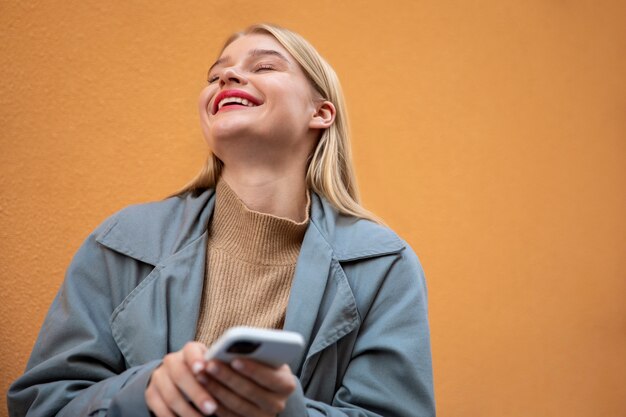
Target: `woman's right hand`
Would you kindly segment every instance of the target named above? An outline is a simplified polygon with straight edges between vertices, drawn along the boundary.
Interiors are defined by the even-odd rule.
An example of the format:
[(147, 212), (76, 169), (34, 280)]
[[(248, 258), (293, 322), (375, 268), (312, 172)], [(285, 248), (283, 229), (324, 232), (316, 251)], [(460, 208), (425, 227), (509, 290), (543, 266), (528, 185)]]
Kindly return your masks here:
[[(145, 393), (145, 398), (149, 409), (158, 417), (199, 417), (213, 414), (217, 407), (216, 402), (207, 391), (200, 382), (206, 363), (204, 355), (207, 349), (204, 344), (197, 342), (189, 342), (181, 350), (166, 355), (161, 365), (153, 371), (151, 378)], [(197, 411), (201, 410), (202, 414)]]

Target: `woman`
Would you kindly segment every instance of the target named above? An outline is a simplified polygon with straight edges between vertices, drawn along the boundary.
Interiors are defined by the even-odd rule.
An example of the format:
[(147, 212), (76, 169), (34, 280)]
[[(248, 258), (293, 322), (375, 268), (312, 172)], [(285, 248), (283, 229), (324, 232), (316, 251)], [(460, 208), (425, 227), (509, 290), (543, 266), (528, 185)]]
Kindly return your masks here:
[[(293, 32), (270, 25), (255, 25), (229, 39), (209, 73), (208, 84), (199, 97), (201, 127), (212, 154), (200, 175), (178, 194), (161, 202), (133, 206), (116, 213), (91, 234), (76, 255), (46, 319), (24, 375), (13, 384), (8, 395), (11, 415), (106, 416), (275, 416), (434, 416), (434, 405), (425, 282), (418, 259), (404, 242), (358, 204), (358, 195), (351, 162), (346, 117), (341, 90), (334, 71), (305, 40)], [(277, 370), (245, 359), (229, 365), (202, 359), (207, 347), (228, 327), (241, 324), (298, 331), (306, 340), (305, 354)]]

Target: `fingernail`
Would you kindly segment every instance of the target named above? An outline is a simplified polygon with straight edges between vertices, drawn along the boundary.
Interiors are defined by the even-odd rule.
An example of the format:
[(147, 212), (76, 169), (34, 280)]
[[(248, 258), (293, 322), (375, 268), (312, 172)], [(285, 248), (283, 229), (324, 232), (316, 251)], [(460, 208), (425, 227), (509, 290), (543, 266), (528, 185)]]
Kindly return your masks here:
[(244, 365), (242, 361), (238, 360), (234, 360), (232, 363), (232, 367), (237, 370), (240, 371), (244, 369)]
[(215, 375), (217, 373), (218, 369), (217, 365), (215, 363), (211, 362), (212, 363), (209, 363), (207, 367), (207, 371), (211, 374)]
[(198, 374), (202, 370), (204, 366), (202, 362), (198, 361), (199, 362), (195, 362), (192, 366), (192, 371), (194, 374)]
[(210, 415), (214, 413), (216, 409), (216, 404), (212, 402), (207, 400), (202, 405), (202, 409), (205, 414)]

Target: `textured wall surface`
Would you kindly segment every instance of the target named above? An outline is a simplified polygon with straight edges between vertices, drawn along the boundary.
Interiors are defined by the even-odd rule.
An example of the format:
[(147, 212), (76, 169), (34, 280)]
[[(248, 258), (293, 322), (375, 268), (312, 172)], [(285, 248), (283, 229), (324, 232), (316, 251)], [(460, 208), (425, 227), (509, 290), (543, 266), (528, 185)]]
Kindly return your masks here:
[(621, 1), (385, 1), (318, 1), (314, 2), (248, 1), (107, 2), (76, 0), (63, 2), (5, 1), (0, 4), (0, 229), (1, 301), (0, 388), (3, 393), (24, 367), (45, 314), (74, 252), (88, 233), (110, 214), (129, 204), (163, 198), (197, 173), (206, 152), (197, 121), (196, 99), (221, 43), (232, 31), (257, 21), (271, 21), (301, 32), (333, 64), (343, 81), (352, 121), (355, 158), (365, 203), (410, 242), (422, 260), (428, 280), (437, 404), (440, 416), (527, 416), (626, 416), (626, 302), (626, 6)]

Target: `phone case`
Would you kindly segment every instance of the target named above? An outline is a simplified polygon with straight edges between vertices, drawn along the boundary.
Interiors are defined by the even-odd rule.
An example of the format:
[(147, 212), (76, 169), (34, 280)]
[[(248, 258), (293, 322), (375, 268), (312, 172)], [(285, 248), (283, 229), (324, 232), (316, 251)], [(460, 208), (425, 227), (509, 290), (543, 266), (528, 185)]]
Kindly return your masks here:
[(299, 334), (294, 332), (248, 327), (233, 327), (225, 332), (209, 349), (206, 355), (206, 360), (215, 359), (228, 363), (238, 357), (250, 359), (275, 367), (288, 363), (294, 359), (301, 353), (304, 346), (304, 338)]

